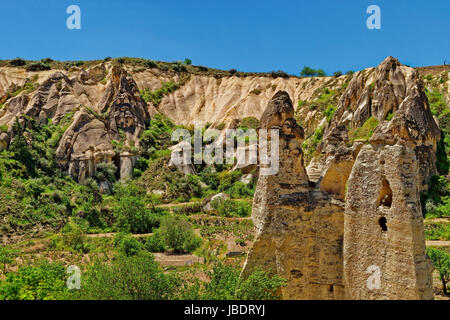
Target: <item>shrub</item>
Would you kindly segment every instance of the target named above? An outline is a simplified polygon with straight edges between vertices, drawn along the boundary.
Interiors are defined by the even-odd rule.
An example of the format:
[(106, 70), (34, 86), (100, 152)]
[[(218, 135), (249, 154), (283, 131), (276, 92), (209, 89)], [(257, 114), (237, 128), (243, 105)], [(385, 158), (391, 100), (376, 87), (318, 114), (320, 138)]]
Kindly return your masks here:
[(332, 105), (328, 105), (327, 109), (324, 111), (324, 115), (326, 116), (328, 123), (331, 120), (336, 110), (336, 107)]
[(8, 273), (5, 280), (0, 282), (0, 300), (51, 300), (58, 299), (63, 292), (67, 290), (65, 281), (66, 279), (66, 270), (61, 264), (55, 263), (42, 262), (40, 265), (35, 267), (31, 266), (24, 267), (13, 273)]
[(257, 269), (253, 272), (245, 279), (240, 277), (240, 270), (234, 267), (217, 263), (210, 274), (211, 280), (205, 284), (204, 291), (200, 298), (207, 300), (268, 300), (279, 299), (280, 297), (277, 293), (278, 289), (286, 284), (286, 280), (277, 275), (272, 275), (268, 272), (262, 271), (262, 269)]
[(110, 183), (110, 184), (114, 184), (116, 181), (115, 173), (116, 175), (117, 168), (113, 163), (109, 163), (104, 162), (100, 163), (96, 166), (96, 171), (94, 175), (94, 179), (99, 183), (106, 181)]
[(192, 65), (192, 60), (188, 58), (187, 57), (184, 61), (184, 64), (187, 65)]
[(15, 58), (17, 59), (14, 59), (10, 61), (10, 65), (18, 67), (19, 66), (23, 66), (27, 63), (26, 62), (24, 59), (20, 58)]
[(141, 96), (142, 98), (146, 103), (151, 102), (153, 105), (158, 106), (164, 96), (169, 94), (175, 91), (179, 88), (179, 84), (175, 82), (171, 81), (167, 81), (162, 84), (162, 87), (154, 91), (150, 91), (149, 89), (145, 89), (141, 91)]
[(253, 117), (246, 117), (242, 119), (240, 123), (240, 127), (246, 129), (257, 129), (259, 126), (259, 121), (257, 118)]
[(279, 78), (277, 77), (285, 78), (289, 78), (289, 75), (285, 72), (281, 70), (277, 70), (279, 71), (272, 71), (271, 73), (271, 77), (274, 78)]
[(447, 284), (450, 280), (450, 255), (444, 251), (434, 248), (427, 248), (427, 254), (430, 258), (439, 274), (439, 277), (442, 283), (444, 295), (448, 295)]
[(54, 61), (53, 59), (49, 58), (45, 58), (41, 59), (41, 62), (45, 64), (49, 64)]
[(339, 77), (343, 75), (342, 71), (337, 71), (333, 73), (334, 78), (335, 77)]
[(75, 251), (82, 252), (87, 252), (88, 250), (86, 244), (86, 236), (81, 227), (77, 224), (73, 222), (69, 222), (62, 230), (62, 238), (64, 245)]
[(132, 256), (138, 254), (141, 249), (142, 251), (143, 245), (130, 234), (126, 234), (121, 232), (115, 236), (114, 243), (119, 252), (125, 255), (126, 256)]
[(156, 232), (155, 234), (147, 238), (144, 244), (144, 248), (150, 252), (164, 252), (165, 250), (165, 243), (164, 238), (160, 232)]
[(190, 252), (194, 250), (199, 247), (201, 243), (201, 239), (196, 236), (190, 223), (186, 220), (180, 217), (170, 215), (162, 218), (160, 227), (158, 231), (164, 240), (166, 247), (172, 249), (177, 253)]
[(6, 269), (7, 265), (13, 262), (15, 257), (18, 255), (18, 252), (15, 250), (0, 245), (0, 264), (3, 265), (3, 273), (6, 274)]
[(130, 184), (126, 186), (116, 184), (114, 189), (115, 197), (117, 200), (117, 204), (112, 209), (113, 213), (115, 217), (117, 226), (121, 231), (135, 233), (142, 233), (151, 232), (153, 227), (159, 226), (159, 218), (161, 214), (161, 210), (154, 208), (150, 210), (146, 209), (145, 196), (145, 191), (134, 184)]
[(38, 62), (36, 63), (31, 64), (25, 69), (28, 71), (36, 72), (37, 71), (41, 71), (50, 70), (51, 68), (49, 64), (48, 63)]
[(318, 69), (316, 70), (311, 68), (307, 66), (306, 66), (301, 70), (300, 75), (304, 77), (309, 77), (316, 76), (321, 77), (326, 76), (326, 74), (323, 69)]
[(301, 70), (300, 75), (306, 77), (311, 77), (316, 75), (316, 70), (313, 69), (307, 66), (303, 66), (305, 67)]
[(181, 288), (182, 281), (174, 275), (165, 273), (163, 271), (155, 260), (152, 254), (142, 251), (137, 254), (129, 257), (120, 255), (109, 264), (102, 264), (97, 260), (83, 276), (83, 285), (75, 297), (79, 299), (88, 300), (161, 300), (176, 299)]
[(246, 201), (239, 201), (228, 199), (219, 198), (212, 201), (211, 205), (213, 209), (217, 210), (220, 216), (229, 217), (246, 217), (250, 216), (252, 208), (251, 204)]

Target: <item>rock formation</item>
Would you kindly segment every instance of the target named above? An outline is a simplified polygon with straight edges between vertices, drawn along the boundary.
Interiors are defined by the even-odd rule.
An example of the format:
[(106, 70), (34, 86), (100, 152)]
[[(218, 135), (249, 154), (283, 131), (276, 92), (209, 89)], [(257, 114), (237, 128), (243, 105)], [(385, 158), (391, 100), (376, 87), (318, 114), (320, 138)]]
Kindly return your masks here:
[[(414, 69), (403, 66), (394, 58), (389, 57), (377, 67), (355, 75), (341, 98), (337, 111), (327, 126), (322, 142), (319, 146), (320, 156), (309, 168), (315, 175), (314, 181), (310, 181), (303, 164), (300, 131), (292, 118), (293, 108), (287, 92), (280, 92), (275, 95), (261, 118), (262, 129), (280, 128), (280, 169), (276, 175), (259, 177), (254, 199), (252, 216), (257, 229), (257, 237), (245, 263), (244, 276), (256, 266), (262, 265), (287, 278), (289, 284), (281, 290), (284, 299), (432, 299), (431, 265), (426, 257), (422, 215), (420, 203), (420, 191), (427, 189), (428, 179), (436, 172), (434, 155), (440, 131), (431, 114), (420, 77)], [(360, 126), (372, 116), (379, 121), (370, 140), (356, 140), (351, 146), (347, 132)], [(391, 120), (386, 118), (392, 112)]]
[[(395, 113), (391, 121), (383, 121), (376, 129), (368, 144), (361, 149), (354, 165), (347, 187), (344, 236), (344, 272), (349, 296), (355, 299), (429, 299), (433, 297), (430, 265), (426, 257), (422, 214), (420, 202), (420, 191), (424, 189), (430, 176), (435, 173), (434, 158), (436, 143), (439, 137), (439, 130), (431, 114), (425, 94), (418, 73), (400, 65), (398, 61), (389, 57), (376, 70), (379, 74), (376, 88), (381, 87), (383, 93), (388, 89), (387, 83), (391, 84), (390, 91), (394, 101), (380, 98), (380, 103), (372, 107), (371, 113), (383, 118), (389, 105)], [(367, 277), (371, 267), (379, 273), (380, 281), (378, 289), (373, 289), (367, 282)]]
[(303, 138), (303, 129), (297, 125), (293, 118), (294, 110), (288, 93), (279, 91), (271, 100), (261, 118), (261, 129), (280, 129), (279, 156), (280, 163), (278, 173), (274, 175), (260, 175), (255, 192), (252, 217), (257, 229), (257, 236), (248, 257), (244, 271), (244, 276), (257, 266), (262, 266), (280, 274), (288, 280), (288, 286), (282, 289), (283, 299), (341, 299), (345, 297), (343, 282), (343, 257), (342, 252), (344, 203), (334, 200), (326, 193), (310, 184), (303, 162), (301, 145)]

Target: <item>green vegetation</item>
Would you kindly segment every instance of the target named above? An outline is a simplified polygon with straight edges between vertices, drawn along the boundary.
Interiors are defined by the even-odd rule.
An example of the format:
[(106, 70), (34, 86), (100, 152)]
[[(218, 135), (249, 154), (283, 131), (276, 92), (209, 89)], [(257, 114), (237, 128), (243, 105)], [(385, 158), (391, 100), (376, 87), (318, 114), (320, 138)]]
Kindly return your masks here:
[(428, 192), (421, 195), (421, 199), (422, 209), (423, 213), (426, 218), (445, 217), (450, 217), (450, 183), (445, 176), (433, 176), (430, 181), (429, 186)]
[(176, 253), (191, 252), (198, 248), (201, 244), (201, 238), (195, 236), (194, 232), (190, 223), (182, 217), (169, 215), (171, 216), (166, 216), (161, 219), (161, 225), (156, 233), (163, 241), (167, 249), (172, 250)]
[(61, 298), (62, 292), (67, 292), (66, 283), (66, 269), (63, 265), (56, 263), (49, 263), (45, 261), (34, 267), (23, 267), (17, 272), (8, 273), (5, 280), (0, 282), (0, 300), (52, 300)]
[(379, 123), (378, 119), (374, 117), (370, 117), (370, 118), (366, 120), (362, 126), (358, 128), (354, 128), (349, 131), (349, 135), (350, 141), (353, 145), (353, 142), (357, 139), (363, 139), (367, 141), (370, 139), (375, 129), (378, 125)]
[[(436, 166), (440, 176), (432, 177), (429, 186), (428, 192), (421, 195), (422, 210), (425, 217), (450, 217), (450, 183), (447, 177), (449, 171), (450, 161), (450, 111), (443, 95), (437, 88), (430, 90), (425, 90), (429, 101), (431, 111), (438, 119), (441, 130), (441, 138), (437, 145), (436, 158)], [(445, 86), (443, 90), (447, 90)]]
[(289, 75), (285, 72), (281, 70), (277, 70), (279, 71), (271, 71), (270, 75), (272, 78), (276, 78), (280, 77), (283, 78), (287, 78), (285, 79), (289, 78)]
[(306, 66), (301, 70), (300, 75), (300, 76), (307, 77), (314, 77), (312, 76), (322, 77), (326, 76), (326, 73), (321, 69), (313, 69), (307, 66)]
[(206, 300), (272, 300), (280, 298), (277, 291), (280, 287), (285, 285), (287, 281), (276, 275), (272, 275), (268, 272), (258, 268), (245, 279), (240, 277), (240, 269), (225, 265), (219, 263), (215, 265), (210, 273), (211, 281), (205, 284), (203, 293), (196, 295)]
[(330, 104), (324, 112), (325, 117), (326, 116), (328, 123), (331, 120), (337, 108), (335, 106), (331, 105)]
[(447, 284), (450, 280), (450, 255), (444, 251), (434, 248), (427, 248), (427, 254), (430, 258), (439, 274), (439, 277), (442, 283), (444, 295), (448, 294)]
[(130, 256), (122, 255), (118, 255), (110, 264), (106, 264), (96, 261), (83, 276), (83, 283), (81, 290), (72, 292), (68, 297), (72, 299), (93, 300), (160, 300), (175, 299), (179, 297), (182, 286), (182, 280), (178, 277), (174, 275), (165, 273), (163, 271), (152, 255), (141, 250), (139, 253)]
[(306, 162), (308, 162), (312, 159), (313, 155), (317, 153), (317, 150), (316, 150), (318, 146), (321, 142), (323, 137), (324, 130), (324, 126), (319, 126), (314, 132), (312, 136), (304, 141), (302, 145), (303, 150), (305, 155)]
[(151, 102), (154, 106), (158, 106), (164, 96), (169, 94), (172, 93), (177, 90), (180, 86), (178, 83), (171, 81), (167, 81), (169, 82), (163, 82), (161, 88), (158, 89), (154, 91), (150, 91), (149, 89), (145, 89), (141, 91), (141, 96), (142, 98), (146, 103)]
[(251, 204), (246, 201), (240, 201), (228, 199), (219, 198), (211, 201), (211, 206), (217, 211), (220, 216), (229, 217), (246, 217), (250, 216), (252, 207)]
[(424, 228), (425, 226), (425, 236), (426, 240), (437, 240), (450, 241), (450, 223), (425, 223)]

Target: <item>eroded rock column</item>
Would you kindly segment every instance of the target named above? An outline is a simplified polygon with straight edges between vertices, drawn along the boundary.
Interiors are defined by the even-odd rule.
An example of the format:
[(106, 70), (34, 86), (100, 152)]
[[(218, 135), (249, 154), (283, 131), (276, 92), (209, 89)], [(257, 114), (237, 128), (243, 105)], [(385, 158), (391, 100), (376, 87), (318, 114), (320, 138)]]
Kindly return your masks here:
[(291, 100), (286, 92), (278, 92), (269, 103), (261, 119), (261, 129), (280, 129), (279, 138), (279, 171), (274, 175), (260, 175), (257, 185), (253, 205), (252, 218), (257, 228), (257, 235), (244, 267), (244, 277), (256, 267), (259, 266), (277, 273), (286, 278), (288, 283), (281, 291), (283, 299), (344, 299), (342, 246), (343, 238), (343, 206), (331, 200), (328, 195), (310, 185), (303, 162), (301, 144), (303, 137), (303, 129), (299, 127), (293, 118), (294, 111)]

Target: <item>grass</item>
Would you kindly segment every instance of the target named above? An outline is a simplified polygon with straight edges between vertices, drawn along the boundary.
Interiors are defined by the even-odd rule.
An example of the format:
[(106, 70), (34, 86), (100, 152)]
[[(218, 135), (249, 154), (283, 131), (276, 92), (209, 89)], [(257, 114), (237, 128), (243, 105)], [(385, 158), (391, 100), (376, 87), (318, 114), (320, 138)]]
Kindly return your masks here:
[(378, 125), (379, 123), (378, 119), (374, 117), (370, 117), (370, 118), (366, 120), (364, 124), (361, 127), (352, 129), (349, 131), (349, 135), (350, 141), (353, 145), (353, 143), (356, 139), (360, 139), (369, 140), (373, 134), (373, 133), (375, 129)]

